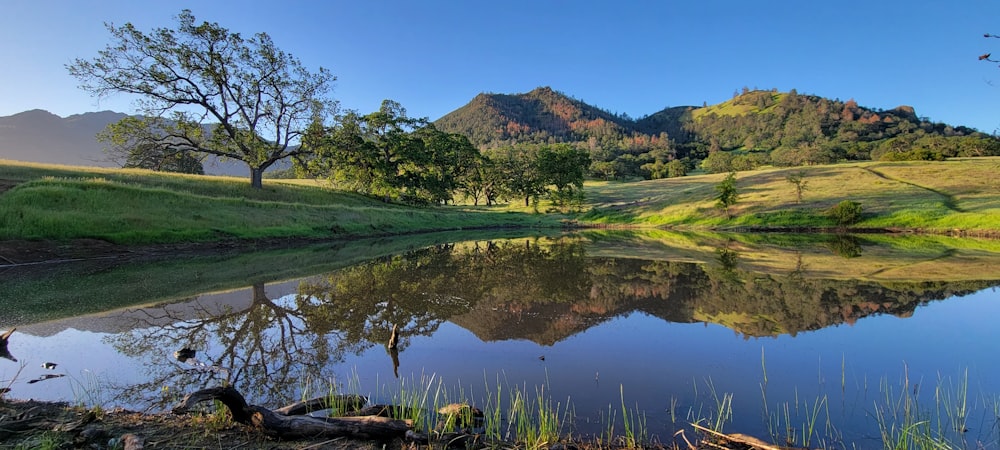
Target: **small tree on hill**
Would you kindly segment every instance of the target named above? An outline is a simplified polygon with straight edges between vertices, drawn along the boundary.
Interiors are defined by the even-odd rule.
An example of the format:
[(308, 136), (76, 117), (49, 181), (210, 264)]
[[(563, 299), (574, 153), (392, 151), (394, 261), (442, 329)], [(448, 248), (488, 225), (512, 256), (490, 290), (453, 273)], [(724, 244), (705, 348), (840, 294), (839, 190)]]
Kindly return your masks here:
[(737, 203), (739, 195), (736, 186), (736, 179), (735, 172), (730, 172), (720, 183), (715, 186), (717, 193), (715, 199), (717, 200), (716, 205), (719, 208), (724, 210), (728, 219), (731, 219), (730, 208), (733, 205)]
[(803, 191), (807, 189), (808, 182), (805, 178), (805, 171), (798, 171), (788, 174), (786, 177), (786, 181), (793, 185), (796, 195), (797, 203), (801, 203), (802, 199)]

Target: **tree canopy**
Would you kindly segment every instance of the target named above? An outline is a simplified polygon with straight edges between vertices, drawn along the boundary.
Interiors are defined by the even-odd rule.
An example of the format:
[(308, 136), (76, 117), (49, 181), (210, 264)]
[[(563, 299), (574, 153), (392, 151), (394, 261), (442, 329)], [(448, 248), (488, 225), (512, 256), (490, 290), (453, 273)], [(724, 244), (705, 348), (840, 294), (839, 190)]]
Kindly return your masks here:
[(111, 160), (117, 163), (124, 168), (140, 168), (158, 171), (174, 172), (204, 175), (202, 159), (182, 148), (158, 145), (161, 131), (150, 127), (149, 119), (144, 119), (130, 116), (110, 125), (96, 136), (99, 141), (105, 142), (108, 146), (105, 150)]
[[(246, 38), (215, 23), (197, 23), (191, 10), (183, 10), (177, 17), (177, 29), (158, 28), (146, 34), (129, 23), (119, 27), (106, 24), (113, 41), (92, 60), (77, 59), (66, 68), (81, 82), (80, 87), (98, 97), (121, 93), (138, 96), (136, 104), (146, 130), (142, 144), (150, 148), (214, 155), (246, 163), (250, 170), (251, 186), (261, 188), (263, 171), (278, 161), (310, 154), (312, 149), (301, 144), (302, 135), (312, 123), (326, 121), (337, 106), (328, 94), (335, 78), (326, 68), (311, 72), (296, 58), (278, 48), (267, 34), (259, 33)], [(121, 127), (111, 133), (133, 132), (136, 127)]]
[(310, 173), (328, 178), (339, 186), (367, 195), (382, 198), (389, 201), (402, 201), (412, 203), (447, 203), (464, 184), (465, 179), (474, 174), (474, 166), (480, 157), (479, 152), (464, 136), (440, 131), (425, 119), (409, 117), (401, 104), (391, 100), (385, 100), (378, 111), (363, 116), (351, 110), (344, 114), (334, 126), (325, 128), (314, 127), (305, 139), (307, 147), (315, 149), (315, 153), (307, 160), (305, 166)]

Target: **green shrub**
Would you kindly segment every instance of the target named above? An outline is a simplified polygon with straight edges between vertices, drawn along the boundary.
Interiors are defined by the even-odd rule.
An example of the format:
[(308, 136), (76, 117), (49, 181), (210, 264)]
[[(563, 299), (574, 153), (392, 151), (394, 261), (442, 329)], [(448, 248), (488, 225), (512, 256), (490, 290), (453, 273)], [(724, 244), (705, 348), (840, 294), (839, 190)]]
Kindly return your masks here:
[(839, 225), (849, 225), (857, 222), (861, 219), (863, 207), (860, 203), (848, 200), (844, 200), (839, 203), (830, 209), (827, 215)]

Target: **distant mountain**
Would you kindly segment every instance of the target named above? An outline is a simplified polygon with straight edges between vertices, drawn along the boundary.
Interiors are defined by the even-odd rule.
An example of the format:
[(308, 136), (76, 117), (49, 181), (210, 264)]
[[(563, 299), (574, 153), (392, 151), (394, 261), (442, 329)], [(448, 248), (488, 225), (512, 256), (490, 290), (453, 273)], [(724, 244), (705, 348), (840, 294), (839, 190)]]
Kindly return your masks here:
[[(64, 118), (46, 111), (36, 109), (8, 116), (0, 116), (0, 159), (5, 159), (34, 162), (83, 166), (118, 167), (103, 151), (104, 145), (96, 139), (96, 135), (108, 125), (128, 116), (126, 114), (111, 111), (91, 112), (73, 115)], [(206, 174), (219, 175), (248, 176), (249, 170), (245, 164), (231, 161), (223, 162), (213, 157), (203, 163)], [(287, 167), (287, 165), (276, 164), (278, 169)]]
[(107, 125), (122, 119), (126, 114), (106, 111), (74, 115), (63, 118), (43, 110), (32, 110), (0, 118), (0, 158), (36, 162), (75, 165), (110, 167), (115, 166), (102, 151), (103, 146), (94, 136)]

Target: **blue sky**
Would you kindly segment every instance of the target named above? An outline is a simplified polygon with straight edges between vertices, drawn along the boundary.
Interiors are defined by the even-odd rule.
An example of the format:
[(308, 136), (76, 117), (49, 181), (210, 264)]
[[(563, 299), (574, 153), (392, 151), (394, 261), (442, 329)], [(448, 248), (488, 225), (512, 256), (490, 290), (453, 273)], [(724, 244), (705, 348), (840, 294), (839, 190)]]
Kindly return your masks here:
[(106, 109), (132, 113), (131, 97), (119, 96), (98, 101), (79, 89), (64, 67), (75, 58), (92, 58), (111, 41), (103, 22), (120, 25), (130, 21), (141, 30), (174, 26), (176, 13), (189, 7), (199, 21), (212, 21), (246, 35), (262, 31), (270, 34), (279, 47), (299, 58), (308, 68), (327, 67), (338, 77), (333, 94), (344, 107), (370, 113), (386, 97), (401, 102), (411, 116), (437, 118), (461, 106), (480, 92), (517, 93), (545, 85), (607, 110), (639, 117), (670, 106), (711, 104), (726, 100), (741, 87), (788, 90), (846, 100), (853, 97), (861, 106), (889, 109), (906, 103), (931, 120), (993, 132), (1000, 129), (1000, 67), (976, 60), (984, 52), (1000, 53), (1000, 39), (984, 39), (983, 33), (1000, 33), (1000, 2), (993, 0), (722, 1), (614, 1), (522, 0), (500, 1), (357, 1), (163, 1), (5, 0), (0, 6), (0, 117), (39, 107), (62, 116)]

